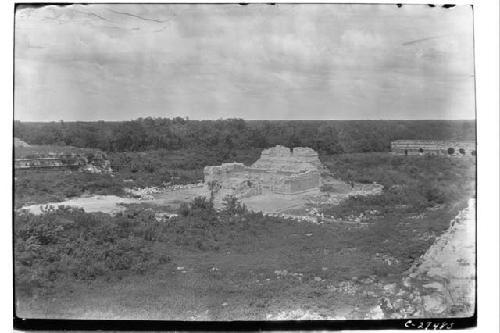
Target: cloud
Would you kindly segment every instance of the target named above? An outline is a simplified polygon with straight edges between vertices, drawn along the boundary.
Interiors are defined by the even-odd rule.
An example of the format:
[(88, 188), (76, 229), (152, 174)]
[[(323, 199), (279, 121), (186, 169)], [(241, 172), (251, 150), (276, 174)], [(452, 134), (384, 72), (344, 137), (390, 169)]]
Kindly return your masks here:
[(96, 4), (92, 5), (48, 6), (18, 10), (16, 14), (16, 83), (15, 118), (25, 120), (63, 120), (129, 119), (145, 116), (187, 115), (191, 118), (241, 117), (251, 119), (326, 119), (330, 117), (346, 119), (457, 118), (474, 118), (473, 76), (472, 21), (470, 7), (465, 6), (447, 10), (423, 6), (347, 5), (178, 5)]

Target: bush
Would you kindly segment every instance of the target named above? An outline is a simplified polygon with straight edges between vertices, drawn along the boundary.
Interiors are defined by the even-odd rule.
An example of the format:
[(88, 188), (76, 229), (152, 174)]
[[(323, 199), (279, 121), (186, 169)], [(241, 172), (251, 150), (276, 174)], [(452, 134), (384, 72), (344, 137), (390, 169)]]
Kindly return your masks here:
[(203, 196), (197, 196), (199, 197), (195, 197), (191, 203), (190, 207), (193, 211), (195, 209), (208, 210), (213, 210), (213, 202), (205, 197)]
[(248, 211), (245, 205), (240, 202), (236, 197), (232, 196), (226, 196), (223, 200), (223, 211), (231, 215), (244, 214), (248, 212)]
[(178, 214), (179, 215), (185, 217), (189, 215), (190, 211), (189, 204), (184, 202), (182, 202), (179, 207), (177, 212)]
[(431, 206), (451, 204), (464, 197), (470, 197), (474, 194), (475, 174), (475, 166), (472, 161), (464, 159), (454, 159), (437, 156), (414, 157), (375, 153), (373, 154), (351, 154), (325, 158), (323, 162), (342, 179), (347, 182), (352, 180), (356, 182), (375, 181), (384, 186), (383, 194), (377, 196), (351, 197), (344, 201), (338, 206), (328, 207), (323, 210), (325, 214), (341, 217), (363, 213), (367, 210), (377, 210), (385, 214), (393, 212), (399, 207), (404, 207), (405, 212), (416, 212)]
[(104, 214), (89, 214), (77, 209), (63, 208), (49, 210), (44, 214), (36, 216), (31, 214), (16, 212), (14, 235), (15, 246), (16, 290), (23, 293), (32, 294), (38, 292), (44, 293), (52, 287), (54, 281), (65, 278), (81, 280), (90, 280), (119, 271), (143, 272), (171, 261), (167, 253), (159, 253), (154, 250), (160, 235), (165, 232), (149, 211), (133, 211), (115, 216)]
[(72, 197), (79, 196), (85, 193), (106, 195), (104, 194), (124, 195), (123, 186), (122, 181), (107, 174), (95, 174), (67, 171), (31, 171), (15, 171), (14, 185), (15, 205), (17, 209), (25, 204), (31, 202), (41, 203), (55, 201), (61, 201), (68, 197)]

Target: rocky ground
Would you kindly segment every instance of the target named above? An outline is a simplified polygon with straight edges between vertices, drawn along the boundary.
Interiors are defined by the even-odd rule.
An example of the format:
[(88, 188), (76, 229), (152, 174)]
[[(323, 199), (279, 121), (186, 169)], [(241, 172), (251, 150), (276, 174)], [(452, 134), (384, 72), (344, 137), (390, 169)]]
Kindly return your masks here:
[[(319, 189), (293, 195), (288, 195), (268, 193), (240, 199), (250, 210), (270, 214), (316, 223), (319, 216), (319, 207), (324, 204), (336, 204), (352, 195), (375, 195), (381, 192), (383, 186), (376, 184), (355, 184), (351, 187), (340, 181), (335, 184), (335, 191), (328, 191), (320, 192)], [(124, 210), (126, 204), (150, 203), (156, 205), (168, 205), (175, 206), (183, 202), (190, 202), (197, 196), (210, 196), (209, 192), (202, 182), (197, 184), (175, 185), (160, 187), (137, 188), (131, 189), (126, 187), (125, 192), (131, 197), (118, 197), (114, 195), (98, 195), (73, 198), (60, 202), (52, 202), (41, 205), (37, 204), (25, 206), (21, 209), (26, 209), (35, 214), (40, 214), (45, 207), (69, 206), (81, 208), (88, 212), (100, 212), (113, 214)], [(216, 198), (215, 205), (217, 209), (222, 208), (222, 198)]]
[(468, 207), (459, 213), (450, 223), (450, 227), (409, 270), (402, 279), (401, 284), (384, 286), (393, 290), (393, 295), (381, 298), (380, 304), (373, 309), (373, 314), (378, 313), (390, 318), (420, 318), (471, 317), (475, 309), (476, 254), (475, 231), (476, 227), (475, 212), (475, 199), (470, 199)]

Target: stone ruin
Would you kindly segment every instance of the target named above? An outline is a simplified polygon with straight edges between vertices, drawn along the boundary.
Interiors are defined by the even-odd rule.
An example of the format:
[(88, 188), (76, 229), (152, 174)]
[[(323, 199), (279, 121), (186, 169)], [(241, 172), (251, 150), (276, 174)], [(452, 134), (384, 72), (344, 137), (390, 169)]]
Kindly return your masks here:
[(230, 195), (242, 198), (266, 193), (287, 194), (296, 194), (319, 189), (320, 185), (320, 173), (323, 168), (317, 152), (310, 148), (303, 148), (299, 147), (292, 149), (280, 145), (265, 150), (261, 153), (261, 158), (249, 167), (241, 163), (224, 163), (219, 166), (205, 166), (204, 171), (205, 183), (208, 188), (222, 197)]
[(427, 140), (397, 140), (391, 142), (391, 151), (393, 154), (404, 155), (434, 155), (457, 156), (476, 156), (476, 143), (472, 141), (456, 141), (448, 140), (450, 141)]

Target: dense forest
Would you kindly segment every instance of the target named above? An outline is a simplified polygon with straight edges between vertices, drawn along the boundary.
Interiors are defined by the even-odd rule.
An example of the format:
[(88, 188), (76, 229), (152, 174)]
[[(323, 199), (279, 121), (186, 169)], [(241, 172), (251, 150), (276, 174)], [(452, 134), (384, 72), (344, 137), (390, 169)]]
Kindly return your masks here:
[(391, 121), (374, 120), (358, 121), (246, 121), (242, 119), (208, 120), (190, 120), (179, 117), (173, 118), (152, 118), (148, 117), (130, 121), (116, 122), (58, 122), (36, 123), (14, 121), (14, 135), (29, 144), (48, 145), (68, 145), (87, 148), (97, 148), (107, 152), (138, 152), (154, 150), (164, 150), (173, 151), (194, 148), (202, 148), (220, 151), (248, 150), (254, 148), (265, 148), (280, 144), (290, 147), (304, 146), (312, 148), (323, 154), (390, 151), (390, 141), (401, 139), (468, 140), (475, 140), (475, 121), (438, 121), (434, 120), (404, 121), (397, 120)]

